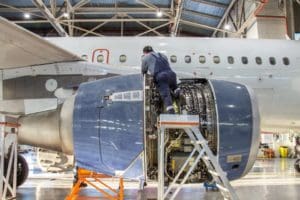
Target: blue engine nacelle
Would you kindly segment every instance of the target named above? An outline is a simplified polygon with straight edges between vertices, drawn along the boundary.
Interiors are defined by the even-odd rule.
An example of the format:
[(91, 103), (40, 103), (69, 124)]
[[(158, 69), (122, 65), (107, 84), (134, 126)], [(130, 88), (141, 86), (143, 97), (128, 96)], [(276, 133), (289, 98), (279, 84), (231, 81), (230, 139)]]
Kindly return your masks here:
[[(126, 178), (137, 178), (144, 175), (144, 169), (147, 169), (147, 178), (156, 179), (157, 175), (157, 136), (156, 119), (164, 109), (155, 89), (147, 81), (144, 89), (142, 75), (128, 75), (109, 78), (82, 84), (79, 88), (75, 100), (73, 116), (73, 130), (74, 152), (78, 167), (84, 168), (111, 175), (121, 173)], [(216, 154), (223, 169), (230, 179), (238, 179), (247, 173), (251, 168), (255, 160), (259, 144), (259, 114), (256, 100), (251, 89), (246, 86), (236, 83), (226, 81), (197, 79), (181, 80), (179, 86), (181, 90), (181, 98), (175, 102), (178, 113), (198, 114), (201, 121), (200, 130), (208, 141), (212, 151)], [(171, 179), (191, 150), (191, 145), (186, 137), (178, 129), (168, 133), (167, 153), (165, 174)], [(201, 182), (210, 178), (203, 163), (201, 161), (191, 177), (190, 182)]]

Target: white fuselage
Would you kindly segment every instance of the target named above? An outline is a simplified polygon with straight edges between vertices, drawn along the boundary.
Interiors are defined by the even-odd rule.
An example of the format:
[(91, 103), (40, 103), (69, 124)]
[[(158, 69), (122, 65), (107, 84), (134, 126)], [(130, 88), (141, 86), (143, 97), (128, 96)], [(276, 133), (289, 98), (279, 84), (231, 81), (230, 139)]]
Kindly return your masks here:
[[(46, 38), (50, 41), (80, 56), (84, 57), (90, 62), (103, 62), (115, 67), (127, 67), (140, 68), (142, 52), (144, 45), (152, 45), (155, 51), (160, 51), (168, 56), (171, 66), (177, 73), (179, 77), (188, 76), (227, 80), (240, 83), (245, 84), (253, 88), (258, 98), (261, 116), (261, 123), (262, 131), (281, 132), (286, 132), (291, 130), (296, 131), (300, 130), (300, 42), (296, 41), (274, 40), (221, 39), (198, 38), (154, 37), (89, 37), (85, 38)], [(245, 62), (247, 58), (247, 64), (242, 62), (242, 56)]]

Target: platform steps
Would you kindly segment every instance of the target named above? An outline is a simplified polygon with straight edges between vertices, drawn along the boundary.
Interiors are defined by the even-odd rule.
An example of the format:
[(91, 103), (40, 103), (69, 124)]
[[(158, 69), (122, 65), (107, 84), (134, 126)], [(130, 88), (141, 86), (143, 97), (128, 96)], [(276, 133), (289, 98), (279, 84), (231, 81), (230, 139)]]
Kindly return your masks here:
[[(160, 200), (168, 199), (173, 200), (177, 195), (182, 187), (185, 183), (192, 172), (200, 161), (202, 159), (206, 166), (209, 172), (213, 178), (223, 197), (227, 200), (237, 200), (239, 199), (229, 181), (226, 174), (222, 169), (218, 162), (217, 158), (212, 152), (208, 145), (208, 143), (201, 133), (199, 129), (199, 120), (198, 116), (184, 115), (168, 115), (164, 114), (160, 116), (160, 135), (158, 143), (159, 147), (159, 158), (162, 159), (163, 158), (164, 140), (164, 134), (166, 129), (176, 129), (180, 128), (184, 130), (190, 139), (194, 147), (191, 153), (177, 174), (172, 182), (164, 192), (164, 172), (160, 170), (162, 170), (164, 166), (159, 166), (159, 177), (158, 198)], [(173, 189), (177, 182), (179, 178), (190, 163), (192, 157), (195, 157), (194, 161), (188, 169), (186, 174), (173, 193), (171, 195), (171, 190)]]
[(203, 153), (202, 159), (206, 166), (208, 170), (208, 171), (211, 175), (216, 183), (216, 185), (225, 199), (237, 200), (238, 198), (235, 192), (228, 179), (227, 180), (227, 175), (222, 169), (218, 162), (217, 158), (212, 152), (208, 145), (208, 143), (204, 138), (200, 132), (198, 128), (191, 128), (191, 132), (194, 132), (195, 137), (197, 146), (198, 144), (200, 149), (204, 150), (204, 155)]

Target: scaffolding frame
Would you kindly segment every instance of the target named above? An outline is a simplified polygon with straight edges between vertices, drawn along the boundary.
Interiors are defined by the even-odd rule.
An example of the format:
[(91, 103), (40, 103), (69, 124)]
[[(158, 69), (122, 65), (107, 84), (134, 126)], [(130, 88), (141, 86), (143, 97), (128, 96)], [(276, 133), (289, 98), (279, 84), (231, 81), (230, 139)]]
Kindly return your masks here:
[[(14, 199), (16, 198), (17, 180), (17, 170), (18, 144), (17, 135), (19, 124), (12, 123), (6, 122), (0, 122), (0, 143), (1, 147), (0, 158), (0, 192), (1, 200)], [(6, 131), (6, 128), (10, 128), (10, 131)], [(12, 177), (12, 182), (11, 180)]]

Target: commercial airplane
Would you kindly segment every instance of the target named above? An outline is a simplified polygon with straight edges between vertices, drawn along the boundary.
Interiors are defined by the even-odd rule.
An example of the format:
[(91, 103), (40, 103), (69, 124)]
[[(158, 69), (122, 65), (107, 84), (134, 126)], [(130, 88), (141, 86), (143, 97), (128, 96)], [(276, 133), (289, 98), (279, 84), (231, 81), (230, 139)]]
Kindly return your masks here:
[(247, 85), (253, 88), (258, 98), (260, 111), (262, 120), (261, 123), (262, 131), (278, 133), (292, 130), (296, 131), (300, 131), (300, 109), (294, 109), (300, 107), (300, 90), (298, 86), (300, 82), (300, 57), (298, 52), (300, 52), (300, 41), (272, 40), (255, 40), (224, 38), (212, 38), (156, 37), (104, 37), (70, 38), (46, 38), (51, 42), (75, 54), (87, 59), (90, 63), (104, 63), (113, 67), (137, 69), (139, 73), (143, 46), (150, 44), (155, 50), (163, 53), (168, 56), (172, 67), (177, 73), (179, 77), (196, 77), (223, 80), (227, 80)]
[[(59, 94), (55, 96), (55, 89), (62, 87), (68, 89), (74, 86), (78, 86), (81, 82), (102, 78), (107, 74), (125, 74), (140, 73), (141, 49), (146, 45), (151, 44), (155, 50), (164, 53), (169, 57), (171, 66), (177, 73), (179, 78), (186, 77), (192, 77), (227, 80), (248, 85), (253, 89), (258, 97), (261, 120), (262, 131), (278, 133), (293, 131), (298, 132), (300, 128), (300, 109), (294, 109), (300, 107), (300, 93), (298, 85), (300, 81), (299, 72), (300, 58), (298, 54), (300, 50), (299, 41), (272, 40), (261, 40), (205, 38), (127, 37), (101, 37), (69, 38), (46, 38), (52, 43), (79, 56), (89, 62), (69, 62), (57, 62), (53, 64), (49, 61), (43, 65), (28, 63), (28, 67), (3, 70), (4, 86), (10, 91), (14, 89), (20, 93), (18, 85), (22, 86), (22, 90), (27, 86), (31, 88), (29, 84), (35, 84), (40, 86), (37, 90), (49, 92), (46, 96), (36, 95), (28, 96), (30, 92), (23, 98), (56, 98)], [(38, 84), (33, 82), (32, 76), (38, 76), (45, 75), (44, 79), (39, 80)], [(15, 56), (21, 54), (14, 52), (11, 59), (15, 60)], [(12, 95), (7, 99), (14, 99), (16, 95)], [(68, 77), (63, 82), (60, 77)], [(52, 92), (51, 83), (55, 86)], [(74, 75), (71, 79), (69, 75)], [(1, 66), (10, 66), (5, 64)]]
[[(106, 173), (112, 174), (119, 170), (123, 171), (130, 166), (141, 165), (140, 153), (142, 149), (141, 118), (140, 114), (129, 117), (122, 112), (122, 119), (110, 120), (117, 114), (114, 110), (113, 115), (108, 115), (104, 125), (94, 124), (102, 121), (98, 119), (99, 109), (102, 105), (98, 105), (99, 95), (104, 95), (110, 98), (140, 95), (131, 91), (142, 91), (142, 84), (138, 75), (129, 75), (140, 71), (141, 50), (143, 46), (150, 44), (158, 51), (166, 54), (179, 77), (186, 78), (194, 78), (192, 83), (183, 82), (182, 88), (186, 83), (201, 88), (195, 93), (207, 93), (203, 99), (209, 96), (208, 102), (214, 102), (214, 98), (228, 95), (228, 99), (235, 104), (228, 104), (228, 108), (244, 108), (242, 119), (251, 119), (241, 124), (248, 124), (243, 136), (236, 135), (239, 141), (244, 141), (247, 150), (227, 140), (221, 140), (228, 132), (220, 132), (217, 138), (212, 137), (210, 142), (217, 144), (214, 148), (218, 155), (221, 163), (233, 179), (241, 177), (251, 168), (255, 159), (258, 146), (259, 136), (255, 99), (251, 87), (257, 95), (262, 119), (262, 131), (285, 131), (289, 129), (299, 130), (299, 110), (295, 109), (299, 106), (299, 91), (297, 87), (299, 80), (297, 66), (300, 62), (297, 52), (300, 42), (269, 40), (213, 39), (183, 38), (56, 38), (48, 38), (47, 41), (1, 18), (0, 23), (1, 38), (0, 43), (3, 48), (0, 49), (2, 74), (3, 79), (8, 81), (16, 78), (46, 75), (51, 78), (45, 81), (45, 87), (52, 98), (63, 96), (66, 100), (63, 105), (54, 110), (28, 115), (20, 119), (21, 126), (19, 134), (20, 142), (71, 154), (75, 152), (77, 162), (87, 168)], [(117, 141), (118, 145), (111, 140), (109, 135), (103, 136), (95, 130), (106, 129), (106, 133), (114, 133), (114, 130), (124, 130), (130, 126), (140, 134), (129, 133), (127, 139), (122, 141), (134, 141), (132, 148), (127, 149)], [(109, 74), (128, 75), (105, 79), (80, 85), (79, 89), (75, 95), (58, 95), (54, 93), (61, 87), (74, 89), (82, 82), (100, 78)], [(81, 80), (68, 86), (58, 83), (55, 79), (61, 75), (80, 75)], [(3, 112), (26, 114), (25, 100), (23, 107), (11, 106)], [(141, 99), (137, 98), (138, 102), (134, 108), (128, 108), (124, 102), (115, 109), (120, 110), (141, 109)], [(90, 130), (91, 135), (83, 138), (80, 134), (89, 122), (96, 129)], [(236, 151), (231, 155), (229, 150), (221, 150), (223, 145), (227, 146)], [(223, 112), (217, 107), (211, 107), (220, 117)], [(204, 78), (215, 79), (220, 81), (201, 81), (197, 78)], [(91, 155), (90, 148), (99, 149), (98, 153)], [(227, 85), (230, 92), (222, 93), (222, 88)], [(216, 123), (227, 123), (216, 118), (212, 117)], [(234, 93), (232, 88), (239, 89), (241, 93)], [(179, 161), (178, 155), (172, 155), (174, 160)], [(109, 147), (103, 150), (99, 146), (100, 144)], [(23, 80), (23, 88), (26, 89), (26, 81)], [(238, 133), (243, 133), (234, 129), (230, 131)], [(73, 130), (69, 131), (74, 119)], [(2, 105), (7, 105), (8, 101), (4, 100)], [(83, 97), (90, 97), (86, 102)], [(124, 119), (130, 120), (125, 124)], [(91, 62), (84, 62), (85, 58)], [(79, 110), (86, 107), (86, 111)], [(246, 110), (253, 110), (247, 114)], [(116, 159), (107, 160), (115, 156)], [(87, 77), (84, 81), (81, 77)], [(92, 110), (91, 105), (96, 106)], [(92, 143), (96, 140), (98, 144)], [(19, 102), (9, 102), (13, 104)]]

